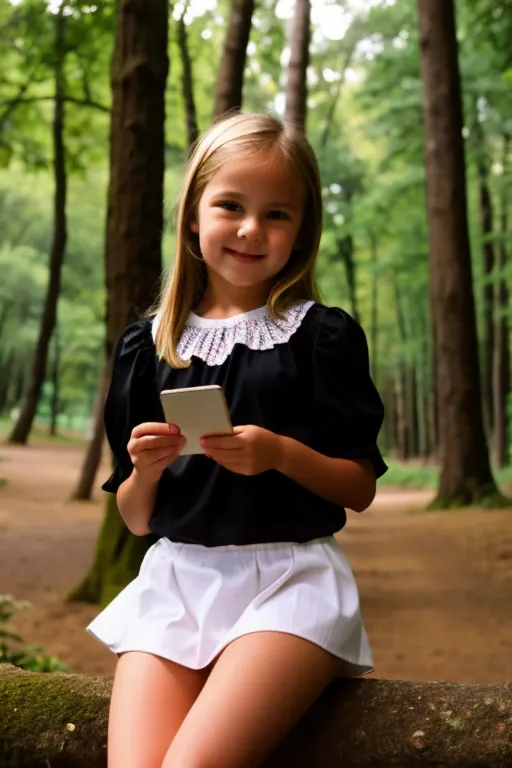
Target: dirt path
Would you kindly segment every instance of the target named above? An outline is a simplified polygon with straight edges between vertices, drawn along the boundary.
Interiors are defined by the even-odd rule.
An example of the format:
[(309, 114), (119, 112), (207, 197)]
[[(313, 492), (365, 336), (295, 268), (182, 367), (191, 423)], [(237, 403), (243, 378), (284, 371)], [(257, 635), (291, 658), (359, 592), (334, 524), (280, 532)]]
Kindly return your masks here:
[[(350, 559), (360, 587), (364, 613), (375, 656), (376, 676), (407, 679), (494, 682), (512, 679), (512, 511), (482, 511), (418, 514), (430, 496), (425, 493), (381, 492), (371, 509), (360, 516), (353, 514), (339, 538)], [(46, 651), (67, 661), (73, 670), (90, 674), (113, 674), (114, 657), (84, 631), (85, 624), (98, 612), (95, 606), (65, 603), (62, 596), (79, 581), (91, 562), (103, 511), (103, 495), (99, 488), (100, 480), (108, 474), (108, 456), (103, 465), (93, 503), (69, 502), (81, 460), (81, 450), (76, 448), (35, 444), (26, 448), (0, 446), (0, 475), (9, 481), (0, 491), (0, 592), (34, 602), (35, 608), (18, 615), (15, 625), (27, 642), (42, 645)]]

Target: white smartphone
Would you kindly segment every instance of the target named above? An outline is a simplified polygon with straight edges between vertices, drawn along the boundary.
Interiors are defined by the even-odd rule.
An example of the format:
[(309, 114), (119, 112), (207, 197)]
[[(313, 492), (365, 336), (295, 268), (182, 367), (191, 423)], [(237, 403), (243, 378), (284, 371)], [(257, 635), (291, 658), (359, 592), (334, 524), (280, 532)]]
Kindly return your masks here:
[(166, 422), (177, 425), (188, 441), (180, 455), (190, 455), (203, 453), (200, 443), (200, 438), (210, 435), (232, 434), (232, 426), (223, 389), (218, 385), (203, 386), (161, 391), (160, 396)]

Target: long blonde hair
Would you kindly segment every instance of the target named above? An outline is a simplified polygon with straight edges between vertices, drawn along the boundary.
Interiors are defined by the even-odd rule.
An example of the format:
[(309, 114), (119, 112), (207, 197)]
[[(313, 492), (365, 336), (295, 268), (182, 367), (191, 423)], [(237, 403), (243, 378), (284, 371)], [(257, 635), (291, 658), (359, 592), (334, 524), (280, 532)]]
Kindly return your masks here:
[(190, 225), (205, 187), (227, 159), (271, 148), (278, 148), (287, 162), (300, 173), (306, 184), (307, 195), (299, 239), (301, 247), (294, 251), (286, 266), (276, 277), (267, 301), (267, 309), (271, 317), (280, 317), (287, 308), (301, 300), (319, 300), (314, 274), (314, 266), (320, 242), (322, 223), (321, 182), (316, 158), (312, 147), (299, 129), (263, 114), (235, 114), (212, 125), (196, 142), (187, 166), (177, 217), (176, 257), (173, 269), (162, 290), (156, 309), (158, 324), (155, 339), (157, 354), (174, 368), (187, 368), (191, 363), (181, 359), (177, 352), (177, 345), (188, 315), (199, 304), (206, 286), (207, 272), (200, 255), (198, 237), (192, 231)]

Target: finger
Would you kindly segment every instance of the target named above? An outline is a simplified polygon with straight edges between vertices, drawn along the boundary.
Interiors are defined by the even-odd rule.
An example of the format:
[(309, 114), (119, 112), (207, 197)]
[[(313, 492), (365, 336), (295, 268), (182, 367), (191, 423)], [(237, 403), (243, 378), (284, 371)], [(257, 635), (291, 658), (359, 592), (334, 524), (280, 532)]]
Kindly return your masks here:
[(243, 442), (239, 436), (233, 435), (227, 436), (205, 436), (200, 439), (200, 443), (203, 448), (209, 452), (213, 450), (227, 450), (231, 451), (235, 450), (239, 450), (243, 448)]
[(151, 466), (155, 469), (159, 471), (163, 471), (171, 464), (180, 456), (181, 450), (177, 450), (163, 459)]
[(161, 448), (157, 450), (144, 452), (140, 455), (134, 455), (133, 460), (134, 465), (138, 467), (138, 468), (151, 467), (158, 462), (173, 456), (182, 450), (184, 443), (180, 446), (172, 449), (166, 448)]
[(163, 422), (145, 422), (134, 427), (131, 434), (131, 438), (139, 438), (148, 435), (160, 435), (164, 436), (168, 435), (179, 434), (180, 431), (178, 426), (174, 424), (170, 424)]
[(171, 448), (183, 444), (184, 437), (180, 435), (157, 436), (155, 435), (147, 435), (140, 438), (136, 438), (130, 441), (133, 450), (137, 452), (143, 452), (160, 448), (167, 447)]

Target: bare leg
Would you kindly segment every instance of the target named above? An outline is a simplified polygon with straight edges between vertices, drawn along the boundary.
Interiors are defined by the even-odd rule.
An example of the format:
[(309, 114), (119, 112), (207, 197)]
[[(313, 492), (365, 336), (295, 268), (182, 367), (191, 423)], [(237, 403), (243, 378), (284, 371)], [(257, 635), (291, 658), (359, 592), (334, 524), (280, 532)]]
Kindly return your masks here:
[(259, 765), (317, 698), (336, 673), (336, 658), (307, 640), (288, 634), (276, 632), (256, 632), (233, 641), (221, 654), (205, 686), (186, 717), (166, 755), (162, 768), (248, 768)]
[(199, 694), (209, 674), (209, 669), (193, 670), (151, 654), (140, 652), (128, 652), (120, 656), (116, 670), (110, 707), (108, 742), (108, 768), (159, 768), (172, 741), (187, 713)]

